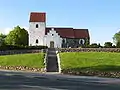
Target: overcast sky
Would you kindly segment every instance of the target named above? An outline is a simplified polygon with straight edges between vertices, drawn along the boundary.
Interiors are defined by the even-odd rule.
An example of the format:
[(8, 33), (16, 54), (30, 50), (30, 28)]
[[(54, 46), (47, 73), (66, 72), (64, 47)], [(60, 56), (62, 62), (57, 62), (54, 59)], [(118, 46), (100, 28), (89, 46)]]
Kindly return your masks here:
[(112, 38), (114, 34), (120, 30), (120, 0), (0, 0), (0, 32), (4, 33), (8, 33), (12, 28), (18, 25), (27, 29), (28, 29), (29, 25), (29, 16), (30, 12), (46, 12), (47, 14), (47, 26), (53, 26), (66, 27), (81, 28), (85, 28), (89, 29), (89, 31), (91, 39), (91, 43), (97, 42), (102, 44), (106, 41), (112, 41)]

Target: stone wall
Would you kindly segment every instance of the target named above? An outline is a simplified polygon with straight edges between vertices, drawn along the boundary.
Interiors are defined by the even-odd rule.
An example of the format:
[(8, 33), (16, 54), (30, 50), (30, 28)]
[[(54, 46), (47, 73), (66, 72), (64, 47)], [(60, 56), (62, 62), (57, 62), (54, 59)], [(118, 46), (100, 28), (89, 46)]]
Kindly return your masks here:
[(56, 50), (60, 51), (58, 52), (120, 52), (120, 48), (60, 48)]

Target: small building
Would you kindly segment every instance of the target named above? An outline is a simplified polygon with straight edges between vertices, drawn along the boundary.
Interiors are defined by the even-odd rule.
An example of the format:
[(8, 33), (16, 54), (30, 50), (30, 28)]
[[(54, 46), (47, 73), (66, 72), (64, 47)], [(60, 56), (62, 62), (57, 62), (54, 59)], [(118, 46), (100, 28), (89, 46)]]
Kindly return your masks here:
[(70, 48), (68, 47), (74, 48), (78, 47), (83, 46), (90, 43), (90, 38), (88, 29), (77, 29), (71, 28), (55, 27), (46, 27), (46, 13), (36, 12), (32, 12), (30, 13), (29, 28), (29, 45), (32, 46), (37, 46), (42, 45), (50, 47), (59, 48)]

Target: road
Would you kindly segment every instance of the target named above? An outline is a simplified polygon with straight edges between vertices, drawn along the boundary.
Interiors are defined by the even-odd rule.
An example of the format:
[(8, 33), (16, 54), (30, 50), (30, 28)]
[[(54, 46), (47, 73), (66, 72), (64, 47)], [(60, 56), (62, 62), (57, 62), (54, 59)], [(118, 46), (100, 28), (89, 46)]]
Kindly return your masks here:
[(91, 77), (79, 76), (74, 76), (58, 74), (52, 73), (42, 74), (38, 73), (22, 72), (6, 71), (0, 71), (0, 90), (2, 89), (3, 90), (120, 90), (120, 79), (106, 78)]

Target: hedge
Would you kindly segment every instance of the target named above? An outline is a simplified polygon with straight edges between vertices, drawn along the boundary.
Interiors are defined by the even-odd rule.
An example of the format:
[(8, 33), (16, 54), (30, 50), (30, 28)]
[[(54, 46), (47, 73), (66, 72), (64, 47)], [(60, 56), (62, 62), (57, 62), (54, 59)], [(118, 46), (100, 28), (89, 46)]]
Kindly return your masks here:
[(3, 45), (5, 46), (0, 46), (0, 50), (26, 50), (39, 49), (47, 49), (49, 47), (45, 46), (20, 46), (8, 45)]

